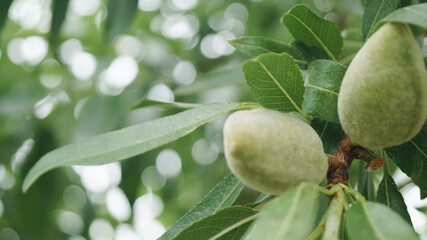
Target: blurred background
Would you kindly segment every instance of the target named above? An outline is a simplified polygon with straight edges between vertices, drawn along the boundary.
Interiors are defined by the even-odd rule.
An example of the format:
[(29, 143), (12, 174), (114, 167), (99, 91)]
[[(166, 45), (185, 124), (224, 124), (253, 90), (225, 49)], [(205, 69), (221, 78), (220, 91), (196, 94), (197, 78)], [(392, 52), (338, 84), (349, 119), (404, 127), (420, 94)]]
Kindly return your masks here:
[[(239, 66), (248, 57), (237, 52), (227, 41), (245, 35), (262, 35), (288, 43), (294, 40), (280, 20), (283, 14), (298, 2), (308, 4), (314, 11), (339, 25), (345, 39), (343, 56), (354, 54), (362, 45), (360, 32), (362, 8), (360, 0), (335, 1), (331, 0), (297, 1), (265, 0), (240, 1), (208, 0), (1, 0), (0, 5), (0, 231), (0, 239), (15, 240), (61, 239), (74, 240), (149, 240), (156, 239), (181, 216), (200, 200), (216, 183), (229, 173), (222, 151), (222, 128), (224, 117), (171, 144), (127, 160), (100, 166), (74, 166), (51, 171), (38, 180), (25, 195), (21, 191), (22, 181), (28, 171), (42, 155), (60, 146), (106, 132), (176, 113), (177, 111), (151, 107), (132, 111), (128, 109), (141, 98), (165, 101), (201, 103), (232, 101), (252, 101)], [(409, 208), (416, 230), (425, 233), (426, 218), (421, 207), (426, 203), (419, 200), (419, 191), (402, 172), (396, 172), (395, 179), (401, 187)], [(259, 193), (246, 189), (237, 202), (246, 203), (255, 199)], [(376, 182), (382, 180), (380, 170)]]

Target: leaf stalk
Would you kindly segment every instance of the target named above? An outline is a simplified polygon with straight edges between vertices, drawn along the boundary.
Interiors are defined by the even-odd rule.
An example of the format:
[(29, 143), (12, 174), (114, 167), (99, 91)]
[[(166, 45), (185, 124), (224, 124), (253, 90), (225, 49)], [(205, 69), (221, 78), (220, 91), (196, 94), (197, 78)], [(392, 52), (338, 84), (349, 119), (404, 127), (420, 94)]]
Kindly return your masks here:
[(341, 187), (341, 189), (336, 192), (332, 198), (331, 201), (330, 205), (326, 214), (325, 230), (321, 240), (324, 240), (339, 239), (340, 228), (341, 226), (341, 222), (345, 206), (346, 206), (346, 201), (344, 192)]

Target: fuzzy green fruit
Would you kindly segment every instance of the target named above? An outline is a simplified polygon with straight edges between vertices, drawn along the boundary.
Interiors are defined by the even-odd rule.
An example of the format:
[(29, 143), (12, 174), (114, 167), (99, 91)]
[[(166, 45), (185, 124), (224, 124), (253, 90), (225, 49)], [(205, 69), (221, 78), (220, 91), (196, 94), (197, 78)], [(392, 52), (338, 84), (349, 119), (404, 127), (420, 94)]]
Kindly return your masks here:
[(322, 142), (318, 135), (308, 124), (297, 118), (291, 115), (272, 110), (264, 109), (255, 109), (235, 112), (229, 116), (224, 126), (224, 149), (227, 162), (232, 172), (247, 185), (257, 190), (268, 193), (274, 194), (278, 194), (303, 182), (308, 181), (319, 183), (326, 177), (328, 166), (328, 159), (324, 152)]
[(338, 99), (338, 110), (340, 121), (345, 132), (353, 142), (367, 148), (378, 149), (398, 145), (410, 140), (419, 132), (427, 117), (427, 74), (422, 57), (410, 30), (406, 24), (394, 23), (387, 23), (370, 38), (357, 54), (348, 68), (342, 83)]

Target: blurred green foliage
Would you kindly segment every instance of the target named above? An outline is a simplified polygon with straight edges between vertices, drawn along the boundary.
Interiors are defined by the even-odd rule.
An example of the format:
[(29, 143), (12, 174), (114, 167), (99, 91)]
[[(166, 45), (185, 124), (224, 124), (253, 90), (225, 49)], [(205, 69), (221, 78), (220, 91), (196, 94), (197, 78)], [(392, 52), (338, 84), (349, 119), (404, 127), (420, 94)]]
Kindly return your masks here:
[[(69, 167), (54, 170), (42, 176), (26, 194), (21, 193), (22, 182), (28, 171), (41, 156), (57, 147), (96, 135), (160, 117), (177, 113), (176, 109), (153, 107), (128, 111), (141, 97), (156, 100), (196, 103), (232, 101), (252, 101), (239, 66), (248, 56), (236, 52), (226, 41), (243, 36), (267, 36), (289, 44), (294, 38), (279, 20), (296, 3), (307, 3), (317, 14), (337, 23), (341, 31), (345, 29), (342, 56), (351, 58), (362, 45), (361, 20), (361, 0), (334, 1), (324, 0), (305, 1), (255, 0), (251, 1), (199, 0), (109, 0), (13, 0), (0, 3), (0, 136), (0, 239), (20, 240), (63, 239), (77, 240), (86, 239), (156, 239), (194, 205), (221, 179), (229, 173), (222, 152), (222, 118), (173, 143), (121, 162), (98, 167)], [(255, 200), (259, 194), (246, 188), (236, 202), (247, 203)]]

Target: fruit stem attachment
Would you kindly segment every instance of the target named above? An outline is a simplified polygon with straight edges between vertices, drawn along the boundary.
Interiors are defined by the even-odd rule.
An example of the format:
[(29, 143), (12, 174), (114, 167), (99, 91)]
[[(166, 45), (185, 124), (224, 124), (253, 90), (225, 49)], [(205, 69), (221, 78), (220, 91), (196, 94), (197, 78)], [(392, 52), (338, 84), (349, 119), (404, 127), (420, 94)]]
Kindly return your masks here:
[(336, 192), (336, 190), (322, 187), (319, 186), (318, 190), (320, 193), (325, 195), (330, 196), (334, 195)]
[(361, 202), (365, 202), (366, 200), (364, 196), (362, 194), (348, 186), (346, 186), (342, 184), (340, 184), (344, 190), (345, 193), (351, 197), (355, 198), (357, 201)]
[(367, 170), (375, 170), (381, 167), (384, 163), (384, 159), (370, 150), (357, 145), (354, 145), (349, 138), (343, 133), (342, 139), (340, 141), (335, 155), (327, 155), (329, 160), (329, 166), (327, 175), (328, 181), (329, 186), (340, 183), (347, 185), (348, 179), (348, 171), (351, 164), (354, 159), (359, 159), (363, 160), (368, 163), (366, 167)]
[(346, 201), (344, 192), (341, 187), (335, 194), (332, 198), (327, 212), (326, 217), (325, 230), (323, 235), (322, 240), (326, 240), (339, 239), (339, 237), (341, 222), (345, 206), (346, 206)]
[(328, 181), (328, 185), (331, 185), (341, 183), (346, 185), (348, 181), (348, 170), (350, 166), (352, 161), (358, 155), (352, 152), (354, 147), (349, 138), (344, 134), (343, 135), (341, 141), (340, 141), (335, 155), (328, 155), (329, 161), (329, 166), (327, 175)]

